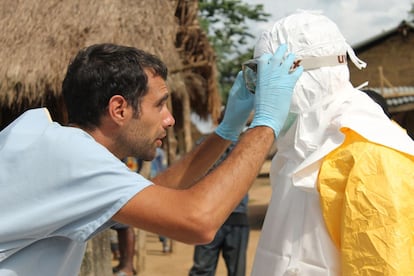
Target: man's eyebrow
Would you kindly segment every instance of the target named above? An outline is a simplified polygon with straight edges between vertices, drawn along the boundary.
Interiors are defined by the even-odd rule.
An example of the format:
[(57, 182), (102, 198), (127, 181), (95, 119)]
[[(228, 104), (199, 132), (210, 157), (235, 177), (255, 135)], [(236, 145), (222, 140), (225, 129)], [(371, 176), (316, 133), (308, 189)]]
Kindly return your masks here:
[(170, 93), (165, 93), (163, 97), (162, 97), (156, 102), (159, 104), (160, 104), (167, 101), (170, 96)]

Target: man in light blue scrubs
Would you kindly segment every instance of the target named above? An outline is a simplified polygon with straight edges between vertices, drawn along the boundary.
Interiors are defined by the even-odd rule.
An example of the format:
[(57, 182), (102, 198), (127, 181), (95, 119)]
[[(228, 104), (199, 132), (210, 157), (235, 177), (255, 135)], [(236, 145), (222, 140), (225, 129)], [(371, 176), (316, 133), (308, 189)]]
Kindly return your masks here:
[[(248, 92), (240, 72), (231, 90), (225, 116), (215, 132), (182, 159), (150, 181), (130, 170), (121, 160), (127, 156), (136, 156), (145, 160), (152, 160), (170, 128), (176, 123), (167, 107), (167, 99), (171, 96), (166, 84), (167, 68), (157, 57), (135, 48), (111, 44), (96, 44), (81, 50), (70, 64), (62, 86), (62, 91), (68, 113), (69, 124), (65, 127), (53, 121), (46, 108), (28, 110), (0, 132), (0, 276), (45, 275), (78, 275), (87, 241), (100, 231), (109, 227), (116, 222), (126, 224), (189, 244), (209, 243), (219, 228), (247, 192), (257, 175), (288, 113), (293, 88), (301, 72), (301, 67), (294, 72), (288, 72), (295, 57), (289, 53), (282, 63), (287, 48), (283, 46), (273, 55), (264, 55), (258, 65), (258, 78), (255, 96)], [(233, 141), (237, 140), (253, 108), (255, 112), (252, 123), (228, 158), (212, 172), (203, 177), (216, 160)]]

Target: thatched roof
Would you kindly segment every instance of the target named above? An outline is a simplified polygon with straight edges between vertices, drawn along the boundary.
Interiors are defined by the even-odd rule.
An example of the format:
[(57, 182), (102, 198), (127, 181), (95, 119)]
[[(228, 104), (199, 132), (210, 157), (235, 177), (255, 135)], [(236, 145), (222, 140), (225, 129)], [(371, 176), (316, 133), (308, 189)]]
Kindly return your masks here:
[[(6, 120), (9, 113), (20, 112), (27, 108), (37, 106), (49, 106), (52, 110), (52, 114), (61, 112), (61, 85), (68, 63), (80, 48), (96, 43), (108, 42), (133, 46), (143, 49), (159, 56), (167, 65), (172, 73), (169, 83), (174, 97), (179, 100), (184, 93), (189, 93), (191, 99), (191, 84), (187, 83), (188, 75), (195, 74), (201, 76), (205, 83), (197, 93), (207, 105), (197, 106), (198, 112), (204, 115), (218, 108), (220, 102), (208, 99), (217, 98), (218, 92), (206, 84), (216, 81), (214, 73), (204, 74), (190, 70), (191, 62), (186, 61), (187, 50), (177, 50), (176, 41), (178, 33), (186, 35), (185, 25), (180, 26), (180, 21), (176, 16), (177, 9), (187, 9), (186, 6), (193, 6), (198, 1), (172, 0), (168, 1), (162, 0), (92, 0), (88, 1), (76, 0), (49, 0), (27, 1), (1, 0), (0, 5), (0, 42), (1, 46), (0, 57), (2, 64), (0, 68), (0, 107), (3, 112), (0, 115), (0, 124)], [(210, 63), (203, 70), (214, 65)]]
[[(216, 56), (214, 50), (210, 44), (206, 35), (202, 30), (197, 19), (198, 7), (198, 1), (184, 1), (178, 1), (176, 16), (180, 26), (176, 41), (176, 47), (180, 52), (180, 56), (183, 57), (183, 66), (177, 69), (183, 73), (186, 86), (191, 91), (190, 96), (191, 106), (195, 112), (199, 114), (202, 118), (206, 118), (208, 114), (212, 115), (213, 120), (216, 122), (220, 115), (221, 105), (221, 99), (219, 94), (216, 80), (217, 76), (216, 61)], [(204, 96), (206, 93), (208, 96)]]

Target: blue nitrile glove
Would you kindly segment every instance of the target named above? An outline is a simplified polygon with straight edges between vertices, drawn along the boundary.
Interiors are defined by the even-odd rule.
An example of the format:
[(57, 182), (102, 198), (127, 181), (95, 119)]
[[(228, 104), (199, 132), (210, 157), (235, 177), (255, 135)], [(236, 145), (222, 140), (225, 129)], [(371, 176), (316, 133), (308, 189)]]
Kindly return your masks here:
[(246, 124), (248, 118), (250, 114), (253, 109), (254, 101), (254, 95), (247, 90), (243, 77), (241, 70), (237, 76), (235, 81), (230, 91), (223, 119), (216, 129), (215, 132), (224, 139), (233, 141), (237, 141), (239, 136)]
[(303, 67), (299, 66), (292, 72), (288, 73), (295, 59), (294, 54), (288, 54), (283, 62), (283, 58), (287, 50), (287, 46), (283, 44), (279, 46), (274, 55), (270, 54), (263, 54), (258, 61), (258, 67), (255, 97), (255, 113), (250, 128), (258, 126), (268, 126), (273, 129), (276, 137), (278, 136), (280, 131), (283, 126), (288, 114), (294, 88), (297, 81), (303, 71)]

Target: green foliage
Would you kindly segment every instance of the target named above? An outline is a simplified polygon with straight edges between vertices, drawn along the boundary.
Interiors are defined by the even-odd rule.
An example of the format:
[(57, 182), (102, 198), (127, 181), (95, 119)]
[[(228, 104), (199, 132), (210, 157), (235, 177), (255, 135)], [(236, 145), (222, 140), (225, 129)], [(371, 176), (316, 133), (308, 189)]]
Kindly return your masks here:
[(414, 20), (414, 2), (411, 3), (411, 8), (408, 12), (409, 20)]
[(251, 39), (256, 37), (250, 33), (248, 24), (253, 22), (266, 22), (270, 14), (263, 12), (263, 5), (251, 5), (244, 3), (240, 0), (199, 0), (199, 20), (200, 24), (207, 34), (210, 42), (214, 47), (217, 58), (217, 64), (219, 75), (219, 86), (224, 102), (227, 98), (227, 95), (237, 73), (241, 68), (241, 63), (246, 60), (252, 58), (253, 47), (248, 48), (247, 45)]

